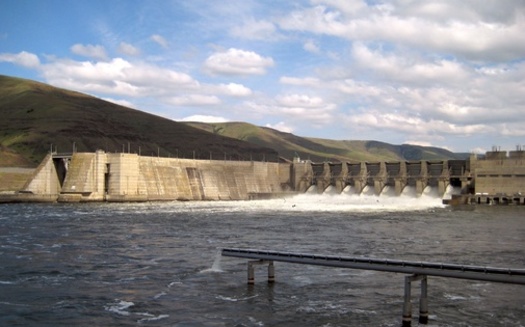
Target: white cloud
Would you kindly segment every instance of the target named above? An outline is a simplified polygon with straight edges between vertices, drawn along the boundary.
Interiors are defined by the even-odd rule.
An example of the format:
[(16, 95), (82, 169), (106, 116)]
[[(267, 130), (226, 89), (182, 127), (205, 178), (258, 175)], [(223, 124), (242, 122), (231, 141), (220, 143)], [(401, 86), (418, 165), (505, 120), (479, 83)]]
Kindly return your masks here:
[(367, 10), (367, 4), (362, 0), (346, 0), (340, 1), (342, 0), (312, 0), (311, 3), (319, 5), (325, 5), (336, 8), (337, 10), (349, 15), (354, 15), (359, 13), (363, 10)]
[(125, 42), (121, 42), (119, 45), (118, 50), (120, 53), (131, 56), (138, 56), (140, 53), (140, 49), (139, 49), (132, 45)]
[(286, 76), (282, 76), (279, 81), (283, 84), (295, 85), (299, 86), (303, 86), (316, 87), (320, 86), (321, 82), (320, 78), (310, 77), (301, 78)]
[(127, 100), (121, 99), (106, 98), (102, 98), (103, 100), (117, 104), (125, 107), (132, 108), (136, 108), (134, 104), (131, 102)]
[(293, 133), (294, 129), (286, 123), (282, 121), (275, 124), (266, 124), (265, 127), (266, 127), (277, 130), (282, 132), (289, 133)]
[(257, 20), (250, 18), (245, 21), (242, 25), (233, 27), (230, 32), (233, 36), (245, 39), (265, 41), (275, 41), (281, 38), (277, 35), (275, 26), (272, 22), (265, 20)]
[(100, 45), (95, 45), (87, 44), (89, 45), (78, 44), (74, 44), (70, 49), (72, 53), (82, 56), (95, 59), (102, 60), (107, 60), (108, 56), (107, 57), (106, 51), (104, 47)]
[(206, 60), (204, 64), (205, 69), (210, 73), (214, 75), (261, 75), (266, 73), (266, 69), (274, 65), (273, 59), (269, 57), (264, 57), (254, 52), (231, 48), (224, 52), (217, 52), (209, 56)]
[(304, 43), (303, 48), (304, 50), (313, 53), (320, 53), (320, 49), (318, 45), (312, 40), (308, 40)]
[(256, 116), (263, 118), (270, 116), (280, 117), (286, 121), (301, 121), (306, 122), (317, 128), (319, 128), (333, 122), (336, 114), (336, 105), (332, 103), (326, 103), (322, 98), (299, 94), (290, 94), (275, 97), (275, 101), (247, 101), (243, 103), (242, 107), (247, 111)]
[(37, 55), (23, 51), (17, 54), (9, 53), (0, 53), (0, 62), (7, 62), (22, 66), (28, 68), (38, 68), (40, 64), (40, 61)]
[(219, 90), (223, 93), (227, 95), (238, 97), (244, 97), (249, 96), (253, 93), (251, 89), (241, 84), (234, 83), (230, 83), (228, 84), (220, 84), (219, 86)]
[(488, 150), (485, 148), (480, 147), (477, 147), (470, 149), (470, 153), (479, 154), (485, 154)]
[(170, 97), (165, 101), (176, 106), (203, 106), (216, 105), (221, 103), (221, 101), (218, 97), (214, 96), (205, 95), (199, 94), (191, 94), (187, 95), (184, 95), (176, 97)]
[[(456, 15), (457, 4), (450, 2), (444, 6), (439, 3), (420, 7), (416, 10), (410, 10), (414, 2), (401, 1), (393, 5), (371, 5), (364, 9), (361, 3), (356, 6), (357, 10), (344, 7), (342, 2), (330, 1), (317, 1), (325, 4), (295, 11), (279, 21), (279, 26), (285, 30), (298, 31), (329, 35), (356, 41), (379, 41), (414, 47), (427, 51), (431, 50), (471, 59), (492, 61), (509, 60), (522, 58), (525, 48), (525, 21), (524, 6), (514, 1), (508, 8), (521, 8), (515, 12), (507, 10), (502, 14), (507, 19), (500, 19), (496, 22), (483, 20), (488, 14), (481, 15), (475, 10), (481, 7), (477, 2), (459, 6), (462, 11), (460, 15)], [(429, 13), (426, 17), (419, 15), (425, 12)], [(464, 19), (473, 15), (476, 19)], [(495, 5), (492, 10), (498, 10)], [(504, 3), (498, 6), (505, 7)]]
[(344, 118), (348, 127), (352, 127), (360, 130), (375, 129), (380, 129), (384, 132), (395, 133), (399, 133), (407, 135), (452, 135), (450, 136), (481, 134), (490, 133), (495, 131), (487, 125), (477, 124), (469, 124), (461, 125), (439, 120), (428, 119), (415, 115), (410, 115), (399, 113), (383, 113), (378, 111), (370, 110), (366, 112), (356, 113), (348, 115)]
[(163, 37), (161, 35), (155, 34), (153, 35), (151, 35), (150, 39), (159, 45), (163, 48), (167, 49), (169, 45), (167, 40)]
[(352, 57), (355, 61), (356, 70), (376, 74), (377, 78), (404, 83), (413, 83), (418, 85), (425, 84), (429, 84), (446, 80), (448, 84), (452, 82), (462, 83), (466, 82), (468, 75), (463, 66), (456, 61), (441, 59), (431, 61), (405, 53), (386, 53), (379, 50), (372, 50), (361, 43), (355, 43), (352, 48)]
[(419, 146), (423, 146), (427, 147), (434, 146), (431, 142), (420, 140), (408, 140), (402, 143), (407, 144)]
[(221, 123), (228, 122), (229, 120), (223, 117), (207, 115), (193, 115), (180, 119), (180, 121), (191, 122), (195, 122), (214, 123)]
[(96, 92), (104, 94), (123, 95), (135, 97), (143, 96), (164, 95), (174, 92), (198, 88), (200, 84), (190, 76), (186, 74), (152, 65), (143, 63), (133, 63), (121, 58), (114, 58), (106, 62), (83, 62), (68, 60), (58, 60), (41, 66), (41, 73), (50, 84), (85, 92)]
[(338, 90), (346, 94), (347, 94), (363, 98), (368, 97), (380, 97), (386, 95), (384, 91), (380, 88), (367, 82), (358, 81), (350, 79), (348, 79), (341, 81), (337, 81), (333, 83), (333, 87)]
[(278, 96), (277, 101), (281, 106), (288, 107), (312, 108), (316, 108), (319, 107), (324, 106), (323, 99), (319, 97), (311, 97), (307, 95), (291, 94), (290, 95)]

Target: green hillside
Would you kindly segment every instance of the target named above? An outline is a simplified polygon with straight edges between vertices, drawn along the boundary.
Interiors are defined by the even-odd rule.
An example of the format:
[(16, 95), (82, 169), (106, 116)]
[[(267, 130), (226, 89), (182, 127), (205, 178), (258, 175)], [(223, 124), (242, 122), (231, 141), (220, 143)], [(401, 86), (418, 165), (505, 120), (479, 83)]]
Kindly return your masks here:
[(466, 154), (456, 154), (440, 148), (390, 144), (376, 141), (342, 141), (303, 137), (241, 122), (208, 124), (202, 123), (181, 123), (105, 101), (98, 98), (33, 81), (0, 75), (0, 167), (35, 167), (50, 150), (60, 152), (85, 151), (92, 152), (99, 149), (109, 152), (128, 152), (154, 156), (206, 159), (253, 160), (277, 161), (279, 156), (290, 160), (296, 156), (318, 162), (327, 161), (373, 161), (466, 159)]
[(302, 137), (264, 127), (260, 127), (246, 123), (239, 122), (219, 123), (204, 123), (190, 122), (189, 125), (220, 135), (226, 136), (250, 142), (265, 147), (271, 147), (277, 151), (281, 157), (290, 159), (297, 155), (301, 158), (318, 162), (327, 161), (385, 161), (408, 160), (434, 160), (463, 159), (467, 158), (469, 154), (458, 154), (439, 148), (418, 146), (405, 144), (401, 145), (394, 145), (382, 142), (361, 140), (357, 141), (344, 140), (344, 141)]
[(87, 95), (54, 87), (33, 81), (0, 75), (0, 162), (0, 166), (35, 167), (51, 149), (61, 152), (73, 152), (73, 147), (78, 151), (95, 151), (99, 149), (109, 152), (129, 152), (155, 156), (210, 159), (208, 158), (227, 158), (233, 160), (263, 160), (277, 160), (277, 154), (274, 150), (212, 133), (154, 115), (121, 106)]

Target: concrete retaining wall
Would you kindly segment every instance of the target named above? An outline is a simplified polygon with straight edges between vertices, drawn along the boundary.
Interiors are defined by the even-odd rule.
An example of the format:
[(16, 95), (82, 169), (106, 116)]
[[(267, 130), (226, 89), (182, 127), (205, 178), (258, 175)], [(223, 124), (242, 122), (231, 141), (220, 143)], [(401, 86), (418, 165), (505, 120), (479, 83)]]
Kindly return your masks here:
[(135, 154), (108, 154), (101, 151), (95, 153), (75, 153), (72, 157), (58, 200), (66, 202), (89, 201), (131, 201), (184, 200), (246, 200), (252, 198), (253, 194), (266, 193), (279, 193), (283, 191), (282, 185), (289, 182), (290, 165), (264, 162), (246, 162), (199, 160), (151, 157), (142, 157)]

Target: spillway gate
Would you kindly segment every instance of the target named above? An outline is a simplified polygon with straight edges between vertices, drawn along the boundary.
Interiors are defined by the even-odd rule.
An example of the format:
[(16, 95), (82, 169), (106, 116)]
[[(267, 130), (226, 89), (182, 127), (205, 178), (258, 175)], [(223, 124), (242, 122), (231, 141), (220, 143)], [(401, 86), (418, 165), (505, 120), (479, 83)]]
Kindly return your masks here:
[(525, 285), (525, 269), (514, 269), (440, 263), (407, 261), (373, 258), (332, 256), (298, 253), (281, 252), (251, 249), (225, 248), (221, 250), (222, 256), (255, 259), (248, 262), (248, 284), (255, 284), (254, 266), (268, 264), (268, 282), (273, 283), (275, 279), (274, 261), (332, 267), (390, 272), (407, 274), (404, 281), (404, 295), (402, 323), (403, 327), (411, 326), (412, 315), (411, 294), (411, 282), (420, 281), (421, 287), (419, 320), (420, 324), (428, 324), (427, 276), (436, 276), (440, 277), (464, 279)]

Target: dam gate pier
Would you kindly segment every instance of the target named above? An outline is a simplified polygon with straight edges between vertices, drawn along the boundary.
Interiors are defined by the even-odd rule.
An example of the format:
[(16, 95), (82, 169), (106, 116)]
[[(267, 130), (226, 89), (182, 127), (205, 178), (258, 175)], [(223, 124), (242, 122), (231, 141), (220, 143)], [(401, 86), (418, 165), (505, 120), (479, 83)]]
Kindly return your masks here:
[(416, 195), (421, 196), (427, 186), (437, 188), (439, 196), (443, 196), (446, 192), (448, 186), (453, 186), (461, 189), (461, 192), (468, 192), (471, 180), (470, 175), (469, 162), (465, 160), (456, 160), (452, 161), (423, 161), (389, 162), (352, 162), (330, 163), (315, 163), (299, 161), (293, 163), (293, 188), (296, 192), (304, 193), (313, 187), (317, 193), (322, 193), (330, 186), (334, 187), (336, 192), (340, 193), (349, 186), (355, 194), (361, 194), (367, 186), (376, 195), (380, 196), (387, 186), (394, 190), (395, 196), (400, 196), (408, 185), (416, 189)]

